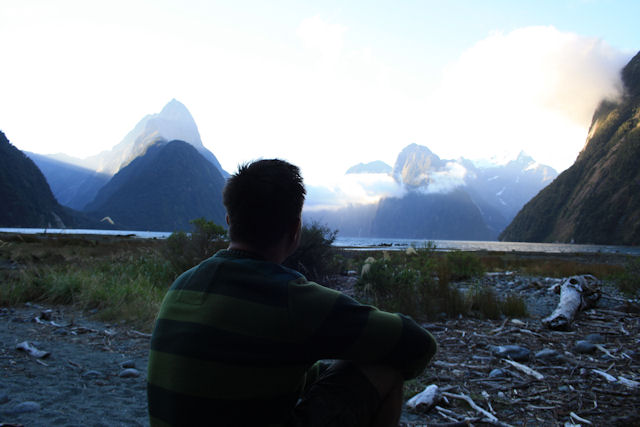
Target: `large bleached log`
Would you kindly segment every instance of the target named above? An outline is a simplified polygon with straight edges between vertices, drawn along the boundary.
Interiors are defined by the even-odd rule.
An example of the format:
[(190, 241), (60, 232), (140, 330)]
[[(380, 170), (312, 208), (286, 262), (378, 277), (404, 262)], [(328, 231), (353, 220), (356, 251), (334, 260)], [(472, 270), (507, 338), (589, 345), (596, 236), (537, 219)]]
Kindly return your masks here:
[(565, 281), (560, 288), (560, 300), (558, 305), (552, 314), (542, 320), (542, 323), (549, 328), (555, 330), (567, 330), (570, 326), (578, 311), (586, 309), (595, 305), (601, 295), (598, 279), (591, 275), (582, 275), (580, 276), (572, 276)]

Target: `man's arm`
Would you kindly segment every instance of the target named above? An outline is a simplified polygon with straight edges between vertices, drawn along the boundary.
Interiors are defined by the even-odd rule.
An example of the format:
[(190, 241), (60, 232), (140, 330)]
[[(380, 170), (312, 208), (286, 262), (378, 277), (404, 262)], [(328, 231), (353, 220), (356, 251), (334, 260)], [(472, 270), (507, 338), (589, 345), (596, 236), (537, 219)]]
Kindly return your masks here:
[(364, 305), (339, 292), (325, 288), (315, 283), (299, 280), (290, 284), (289, 288), (290, 312), (301, 341), (304, 357), (310, 360), (325, 359), (341, 359), (364, 363), (384, 364), (397, 368), (403, 375), (405, 379), (413, 378), (422, 372), (437, 350), (437, 344), (432, 335), (407, 316), (385, 312), (370, 306)]

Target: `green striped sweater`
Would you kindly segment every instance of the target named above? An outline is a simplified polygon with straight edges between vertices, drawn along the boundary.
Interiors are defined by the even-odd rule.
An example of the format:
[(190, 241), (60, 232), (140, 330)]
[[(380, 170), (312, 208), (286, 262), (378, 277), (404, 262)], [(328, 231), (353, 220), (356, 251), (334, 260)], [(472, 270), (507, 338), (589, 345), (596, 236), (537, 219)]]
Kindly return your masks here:
[(151, 340), (147, 387), (151, 426), (174, 425), (284, 425), (304, 386), (309, 369), (317, 361), (323, 359), (340, 359), (388, 364), (400, 368), (407, 379), (419, 375), (436, 351), (436, 343), (431, 335), (406, 316), (384, 312), (360, 303), (338, 292), (307, 281), (300, 273), (277, 264), (261, 260), (248, 253), (235, 250), (223, 250), (180, 276), (170, 288), (162, 304)]

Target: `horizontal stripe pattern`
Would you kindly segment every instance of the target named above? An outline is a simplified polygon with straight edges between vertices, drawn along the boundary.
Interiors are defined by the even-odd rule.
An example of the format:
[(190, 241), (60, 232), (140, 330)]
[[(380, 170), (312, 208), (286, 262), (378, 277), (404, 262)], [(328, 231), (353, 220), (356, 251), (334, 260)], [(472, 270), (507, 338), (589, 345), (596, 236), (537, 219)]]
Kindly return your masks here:
[(223, 251), (181, 275), (174, 283), (165, 297), (152, 335), (148, 379), (148, 391), (151, 425), (190, 425), (185, 416), (215, 417), (214, 425), (250, 425), (242, 421), (242, 417), (249, 419), (259, 413), (261, 417), (256, 424), (283, 423), (295, 404), (309, 368), (318, 359), (347, 359), (365, 362), (384, 362), (400, 368), (408, 378), (422, 370), (435, 351), (435, 342), (431, 336), (411, 320), (400, 315), (382, 312), (370, 306), (362, 305), (349, 297), (311, 282), (295, 271), (233, 251)]
[(147, 388), (150, 416), (150, 424), (154, 427), (158, 425), (187, 426), (214, 426), (218, 427), (257, 426), (283, 426), (290, 415), (290, 409), (295, 404), (290, 395), (286, 395), (268, 399), (259, 398), (242, 400), (201, 398), (183, 394), (148, 383)]
[(282, 390), (290, 390), (293, 398), (297, 397), (295, 393), (303, 387), (303, 378), (310, 365), (304, 364), (296, 365), (292, 364), (273, 366), (253, 366), (249, 369), (245, 366), (219, 362), (193, 359), (152, 350), (150, 354), (150, 362), (161, 368), (152, 372), (148, 380), (155, 385), (183, 394), (202, 398), (217, 399), (246, 399), (258, 396), (268, 398), (283, 394)]

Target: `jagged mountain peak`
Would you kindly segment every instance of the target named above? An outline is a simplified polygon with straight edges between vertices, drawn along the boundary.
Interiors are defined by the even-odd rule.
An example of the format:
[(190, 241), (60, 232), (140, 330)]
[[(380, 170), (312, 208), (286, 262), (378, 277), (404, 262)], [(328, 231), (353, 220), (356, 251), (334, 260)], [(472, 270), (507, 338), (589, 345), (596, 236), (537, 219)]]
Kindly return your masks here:
[(447, 163), (442, 160), (427, 147), (412, 143), (403, 149), (398, 156), (393, 171), (394, 178), (399, 182), (410, 187), (416, 187), (427, 186), (431, 180), (429, 176), (431, 172), (439, 170)]
[(115, 146), (111, 150), (105, 151), (95, 156), (85, 159), (87, 165), (97, 171), (113, 175), (137, 157), (145, 153), (149, 146), (159, 141), (183, 140), (194, 147), (221, 172), (224, 177), (228, 176), (215, 157), (203, 144), (195, 121), (186, 106), (174, 98), (166, 104), (159, 113), (147, 115), (137, 123), (135, 127)]

